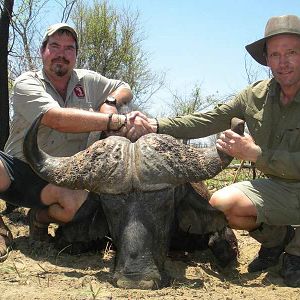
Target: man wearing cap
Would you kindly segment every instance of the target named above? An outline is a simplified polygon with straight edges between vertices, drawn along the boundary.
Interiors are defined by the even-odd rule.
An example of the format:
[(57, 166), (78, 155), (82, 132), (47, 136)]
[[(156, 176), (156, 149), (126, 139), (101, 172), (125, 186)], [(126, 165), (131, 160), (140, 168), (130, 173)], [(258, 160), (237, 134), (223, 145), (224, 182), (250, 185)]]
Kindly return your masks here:
[[(249, 265), (248, 272), (262, 271), (279, 263), (279, 258), (283, 252), (283, 262), (281, 271), (285, 284), (294, 287), (300, 287), (300, 228), (289, 225), (300, 225), (300, 18), (292, 14), (271, 18), (266, 25), (264, 38), (246, 46), (247, 50), (254, 59), (261, 64), (270, 68), (274, 78), (256, 82), (245, 89), (232, 100), (206, 113), (199, 113), (173, 118), (157, 119), (157, 125), (151, 126), (153, 132), (169, 134), (179, 138), (196, 138), (203, 137), (223, 131), (217, 142), (217, 148), (236, 158), (253, 162), (267, 177), (233, 184), (218, 191), (213, 194), (210, 201), (211, 205), (224, 212), (231, 227), (237, 229), (248, 230), (251, 236), (261, 243), (261, 247), (257, 256)], [(240, 136), (229, 130), (230, 121), (234, 116), (246, 121), (250, 134)], [(142, 132), (147, 134), (146, 121), (137, 118), (138, 124), (127, 132), (127, 136), (136, 140)]]
[[(126, 124), (127, 116), (118, 114), (118, 108), (132, 100), (132, 94), (128, 84), (118, 80), (109, 79), (95, 72), (82, 69), (74, 69), (78, 50), (78, 40), (76, 31), (67, 24), (59, 23), (49, 27), (43, 39), (40, 51), (43, 63), (43, 70), (26, 72), (16, 79), (13, 89), (11, 98), (13, 110), (10, 135), (5, 146), (4, 152), (0, 152), (0, 198), (15, 205), (32, 208), (29, 212), (30, 235), (33, 239), (48, 240), (48, 224), (52, 222), (65, 223), (70, 221), (87, 198), (92, 196), (87, 191), (73, 190), (52, 185), (39, 178), (31, 169), (25, 160), (22, 149), (24, 136), (26, 131), (37, 116), (43, 112), (42, 124), (38, 135), (39, 143), (45, 152), (55, 156), (68, 156), (86, 148), (90, 132), (110, 130), (121, 133)], [(6, 258), (12, 239), (11, 233), (0, 219), (0, 257)]]

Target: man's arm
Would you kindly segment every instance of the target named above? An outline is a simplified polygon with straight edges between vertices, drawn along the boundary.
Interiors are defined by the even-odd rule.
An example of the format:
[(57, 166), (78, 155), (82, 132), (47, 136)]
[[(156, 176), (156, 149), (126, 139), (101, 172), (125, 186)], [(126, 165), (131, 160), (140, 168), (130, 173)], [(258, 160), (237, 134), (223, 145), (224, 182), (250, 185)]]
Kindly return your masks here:
[(42, 124), (46, 126), (62, 132), (77, 133), (84, 132), (97, 131), (101, 131), (109, 129), (114, 130), (118, 130), (126, 124), (126, 116), (122, 115), (116, 114), (111, 115), (97, 112), (92, 112), (78, 109), (74, 108), (66, 108), (56, 107), (47, 111), (42, 119)]
[[(102, 113), (114, 114), (118, 114), (119, 113), (119, 109), (126, 105), (132, 100), (133, 96), (131, 91), (130, 88), (125, 85), (121, 85), (107, 97), (106, 101), (101, 105), (99, 111)], [(105, 129), (106, 136), (111, 135), (116, 135), (125, 136), (127, 131), (125, 126), (122, 126), (121, 130), (117, 131), (113, 131), (113, 132), (110, 130), (110, 132)], [(109, 125), (109, 129), (112, 129), (111, 128)], [(126, 120), (127, 122), (127, 117)]]
[(132, 100), (133, 96), (132, 92), (131, 92), (130, 88), (124, 85), (121, 85), (113, 92), (108, 96), (110, 96), (114, 97), (116, 100), (116, 107), (119, 108), (125, 105), (128, 105), (131, 100)]
[(107, 113), (118, 113), (118, 110), (125, 105), (128, 105), (131, 100), (132, 100), (133, 96), (132, 92), (131, 92), (130, 88), (125, 85), (121, 85), (107, 97), (106, 101), (102, 104), (100, 108), (100, 112)]
[(170, 118), (162, 118), (156, 119), (148, 118), (143, 120), (139, 118), (139, 115), (132, 115), (130, 119), (133, 126), (128, 132), (127, 137), (132, 140), (136, 140), (142, 135), (153, 132), (172, 135), (177, 138), (181, 138), (192, 139), (205, 137), (213, 134), (218, 133), (230, 128), (230, 122), (233, 117), (237, 117), (243, 119), (244, 115), (244, 111), (239, 104), (239, 98), (235, 98), (232, 102), (221, 105), (210, 111), (204, 113), (198, 112), (186, 115)]

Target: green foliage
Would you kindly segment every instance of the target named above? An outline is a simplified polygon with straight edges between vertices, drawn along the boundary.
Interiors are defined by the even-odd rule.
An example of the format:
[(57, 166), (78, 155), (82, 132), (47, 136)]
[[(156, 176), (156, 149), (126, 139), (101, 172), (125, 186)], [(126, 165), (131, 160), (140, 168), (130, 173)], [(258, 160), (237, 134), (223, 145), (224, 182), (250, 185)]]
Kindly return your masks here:
[(247, 180), (251, 180), (255, 178), (260, 178), (264, 177), (264, 174), (253, 167), (249, 168), (249, 162), (245, 165), (243, 165), (242, 161), (235, 159), (234, 159), (230, 165), (216, 176), (214, 178), (206, 180), (205, 182), (209, 189), (209, 190), (213, 191), (218, 190), (235, 182), (236, 182)]
[(215, 96), (217, 95), (212, 95), (205, 97), (203, 96), (201, 88), (198, 84), (195, 84), (194, 87), (189, 95), (185, 96), (181, 96), (176, 93), (172, 93), (173, 98), (173, 102), (169, 105), (171, 112), (172, 116), (177, 116), (191, 114), (197, 111), (201, 111), (216, 104), (217, 103), (221, 101)]
[(71, 16), (79, 35), (79, 44), (80, 46), (77, 67), (82, 68), (87, 68), (95, 71), (109, 78), (114, 78), (123, 80), (131, 86), (136, 99), (146, 94), (155, 78), (148, 68), (147, 54), (142, 50), (142, 44), (143, 39), (138, 24), (139, 16), (138, 12), (134, 13), (124, 9), (120, 12), (109, 4), (108, 1), (103, 1), (95, 0), (91, 6), (86, 2), (78, 3)]
[[(218, 175), (211, 179), (206, 180), (205, 182), (209, 189), (209, 190), (213, 191), (218, 190), (233, 183), (237, 170), (227, 169), (226, 169), (219, 173)], [(242, 171), (238, 177), (238, 181), (247, 180), (251, 179), (251, 173), (249, 173), (249, 170), (242, 170)]]

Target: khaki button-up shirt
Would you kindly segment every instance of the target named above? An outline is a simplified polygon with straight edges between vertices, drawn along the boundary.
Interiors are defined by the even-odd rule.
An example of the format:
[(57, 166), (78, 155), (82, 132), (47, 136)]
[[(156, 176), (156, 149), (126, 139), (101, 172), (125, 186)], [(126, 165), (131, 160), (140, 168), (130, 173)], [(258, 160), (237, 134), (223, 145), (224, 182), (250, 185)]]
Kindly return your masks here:
[(213, 110), (206, 113), (196, 113), (180, 117), (159, 119), (159, 133), (166, 133), (178, 138), (198, 138), (208, 136), (225, 130), (230, 128), (230, 122), (233, 117), (237, 117), (246, 121), (248, 129), (256, 144), (260, 146), (262, 150), (262, 154), (258, 159), (256, 163), (256, 167), (267, 175), (275, 179), (288, 182), (300, 182), (300, 91), (289, 105), (283, 106), (280, 103), (280, 87), (274, 79), (256, 82), (244, 90), (232, 100), (225, 104), (220, 105)]
[[(116, 80), (108, 79), (95, 72), (82, 69), (75, 69), (72, 74), (67, 87), (67, 95), (65, 101), (55, 89), (43, 71), (33, 72), (26, 72), (16, 79), (11, 97), (13, 113), (9, 137), (4, 150), (7, 153), (20, 159), (25, 161), (23, 154), (23, 142), (26, 131), (35, 119), (41, 112), (45, 113), (50, 109), (56, 107), (69, 107), (88, 110), (98, 110), (109, 94), (122, 85), (129, 87), (126, 83)], [(54, 156), (69, 156), (82, 150), (86, 147), (89, 133), (67, 133), (59, 132), (45, 126), (41, 126), (38, 135), (38, 141), (41, 148), (47, 153)]]

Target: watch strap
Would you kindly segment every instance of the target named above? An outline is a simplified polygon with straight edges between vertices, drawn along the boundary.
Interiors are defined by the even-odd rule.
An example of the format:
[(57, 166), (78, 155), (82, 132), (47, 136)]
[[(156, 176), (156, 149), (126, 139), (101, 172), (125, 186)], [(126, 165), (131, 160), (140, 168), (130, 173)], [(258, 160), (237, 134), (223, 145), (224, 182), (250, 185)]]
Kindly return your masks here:
[(117, 104), (116, 98), (112, 96), (108, 96), (104, 102), (104, 103), (108, 103), (107, 104), (116, 106)]

